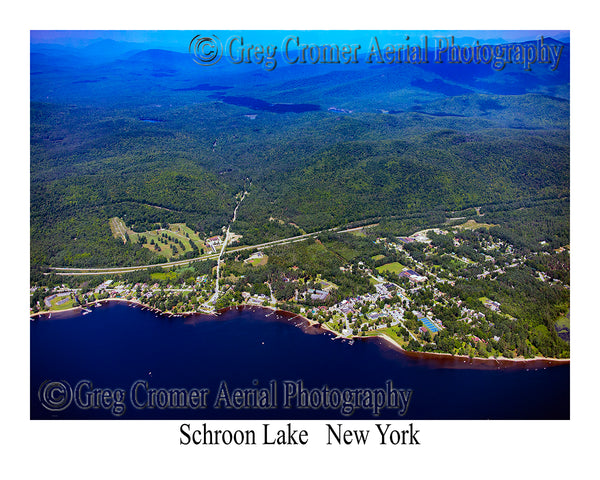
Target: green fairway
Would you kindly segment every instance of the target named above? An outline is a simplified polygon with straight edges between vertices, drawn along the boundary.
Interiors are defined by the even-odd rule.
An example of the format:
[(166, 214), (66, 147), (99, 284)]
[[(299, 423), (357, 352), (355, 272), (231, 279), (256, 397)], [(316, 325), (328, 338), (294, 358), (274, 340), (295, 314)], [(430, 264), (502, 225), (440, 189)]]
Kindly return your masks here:
[(202, 251), (207, 252), (206, 246), (198, 234), (184, 223), (179, 223), (169, 224), (167, 229), (163, 228), (141, 232), (136, 232), (126, 226), (125, 222), (117, 216), (110, 220), (109, 224), (114, 237), (119, 237), (123, 239), (124, 243), (128, 240), (133, 243), (139, 243), (145, 248), (159, 255), (168, 259), (176, 259), (193, 250), (191, 241), (197, 248), (198, 256)]
[(127, 229), (124, 221), (118, 217), (114, 217), (109, 220), (109, 224), (113, 237), (122, 239), (125, 244), (126, 241), (126, 235)]

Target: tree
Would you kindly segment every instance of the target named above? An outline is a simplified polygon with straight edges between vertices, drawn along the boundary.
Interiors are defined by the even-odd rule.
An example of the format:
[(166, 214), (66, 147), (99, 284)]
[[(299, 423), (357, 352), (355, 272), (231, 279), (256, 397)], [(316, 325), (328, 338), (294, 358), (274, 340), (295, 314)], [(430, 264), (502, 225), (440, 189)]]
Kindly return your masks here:
[(431, 342), (431, 334), (429, 330), (427, 330), (423, 333), (423, 337), (424, 341), (428, 343)]

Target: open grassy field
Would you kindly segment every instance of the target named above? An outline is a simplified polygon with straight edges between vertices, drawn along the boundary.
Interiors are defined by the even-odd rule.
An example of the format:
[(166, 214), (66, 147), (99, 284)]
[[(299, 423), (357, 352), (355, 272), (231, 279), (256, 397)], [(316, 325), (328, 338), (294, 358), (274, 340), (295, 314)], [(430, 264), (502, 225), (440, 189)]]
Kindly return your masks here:
[(164, 270), (160, 272), (155, 272), (151, 273), (151, 279), (154, 281), (161, 281), (174, 282), (179, 278), (183, 277), (188, 284), (195, 281), (194, 272), (192, 268), (183, 266), (185, 267), (181, 267), (168, 270)]
[(474, 220), (471, 219), (466, 222), (462, 224), (454, 226), (454, 228), (474, 230), (480, 228), (487, 228), (499, 226), (495, 224), (481, 223)]
[(390, 263), (377, 267), (377, 272), (381, 273), (385, 271), (397, 274), (401, 273), (406, 267), (398, 262), (392, 262), (394, 263)]
[(245, 263), (249, 264), (253, 266), (259, 266), (266, 265), (268, 262), (268, 256), (263, 254), (262, 258), (251, 258), (246, 260)]
[(174, 281), (178, 276), (174, 271), (164, 271), (162, 272), (156, 272), (151, 274), (151, 278), (152, 280), (161, 281), (166, 280), (170, 281)]
[(50, 311), (57, 311), (72, 308), (74, 305), (75, 300), (67, 296), (58, 296), (50, 301), (51, 304)]
[(371, 259), (377, 261), (384, 258), (386, 256), (382, 254), (377, 254), (379, 255), (372, 256)]
[(402, 347), (406, 346), (409, 343), (406, 341), (396, 333), (397, 327), (387, 328), (378, 330), (374, 330), (365, 332), (365, 336), (374, 336), (384, 334), (388, 336)]

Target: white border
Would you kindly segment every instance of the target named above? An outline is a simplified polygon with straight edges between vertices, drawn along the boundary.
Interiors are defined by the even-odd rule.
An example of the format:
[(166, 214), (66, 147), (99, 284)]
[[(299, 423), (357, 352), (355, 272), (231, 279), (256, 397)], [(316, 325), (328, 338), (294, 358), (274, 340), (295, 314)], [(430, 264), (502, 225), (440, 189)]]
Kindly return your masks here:
[[(326, 474), (354, 478), (381, 475), (456, 478), (483, 476), (490, 478), (567, 478), (595, 460), (598, 387), (592, 361), (597, 315), (595, 310), (597, 261), (594, 256), (597, 227), (597, 124), (597, 64), (594, 13), (564, 2), (525, 3), (521, 1), (483, 2), (348, 2), (332, 5), (316, 0), (297, 2), (168, 2), (147, 2), (132, 4), (111, 0), (101, 2), (59, 1), (22, 3), (16, 14), (4, 11), (3, 46), (3, 96), (9, 107), (3, 113), (3, 139), (9, 143), (3, 150), (3, 246), (6, 274), (2, 276), (3, 328), (1, 355), (4, 387), (2, 391), (3, 438), (8, 440), (3, 470), (17, 472), (19, 477), (34, 475), (66, 478), (134, 475), (138, 478), (201, 476), (221, 473), (225, 477), (301, 478), (314, 473), (319, 479)], [(71, 422), (29, 422), (29, 323), (23, 312), (28, 307), (29, 193), (29, 29), (220, 29), (507, 29), (571, 29), (572, 53), (572, 190), (572, 289), (573, 347), (571, 403), (572, 420), (559, 422), (413, 421), (422, 431), (423, 447), (328, 447), (316, 441), (303, 448), (249, 448), (179, 447), (179, 421)], [(307, 424), (315, 433), (323, 429), (323, 422), (293, 422), (299, 426)], [(253, 422), (211, 422), (231, 428)], [(346, 422), (352, 428), (366, 428), (364, 422)]]

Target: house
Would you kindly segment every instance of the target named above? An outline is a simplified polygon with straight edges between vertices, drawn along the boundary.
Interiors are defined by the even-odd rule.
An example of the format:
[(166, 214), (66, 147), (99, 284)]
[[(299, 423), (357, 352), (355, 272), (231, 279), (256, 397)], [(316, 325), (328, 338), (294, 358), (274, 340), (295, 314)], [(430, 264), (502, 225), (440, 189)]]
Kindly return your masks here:
[(329, 292), (328, 292), (321, 290), (312, 289), (308, 289), (307, 293), (311, 295), (310, 296), (311, 300), (323, 301), (329, 296)]
[(95, 292), (98, 293), (106, 288), (108, 288), (113, 281), (114, 280), (107, 280), (101, 284), (97, 287), (96, 286)]
[(411, 269), (404, 269), (399, 275), (399, 277), (403, 277), (408, 278), (411, 282), (416, 283), (421, 283), (426, 281), (427, 277), (418, 274), (418, 273)]
[(264, 253), (261, 251), (257, 252), (256, 252), (251, 255), (245, 260), (244, 259), (244, 263), (249, 263), (253, 261), (254, 260), (262, 260), (260, 259), (264, 258)]
[(422, 243), (430, 243), (431, 241), (427, 236), (426, 232), (418, 232), (420, 233), (416, 233), (411, 236), (416, 241)]
[(267, 301), (268, 301), (268, 297), (263, 294), (259, 294), (261, 295), (255, 295), (249, 298), (247, 301), (248, 304), (253, 305), (261, 306), (262, 305)]
[(222, 239), (218, 236), (214, 236), (209, 238), (205, 242), (207, 246), (213, 250), (213, 252), (216, 252), (216, 249), (222, 245)]
[(493, 311), (497, 311), (496, 312), (500, 311), (500, 305), (502, 305), (498, 302), (488, 300), (484, 302), (484, 306), (485, 306)]

